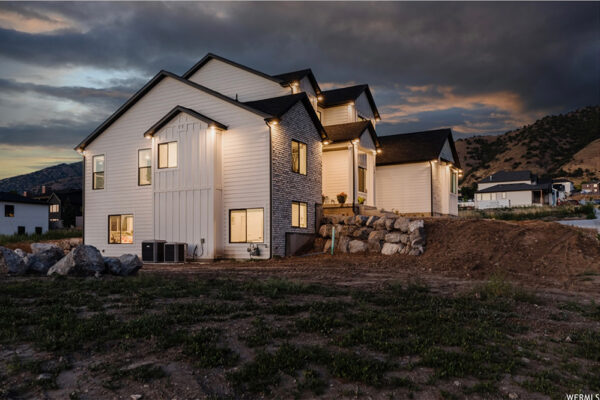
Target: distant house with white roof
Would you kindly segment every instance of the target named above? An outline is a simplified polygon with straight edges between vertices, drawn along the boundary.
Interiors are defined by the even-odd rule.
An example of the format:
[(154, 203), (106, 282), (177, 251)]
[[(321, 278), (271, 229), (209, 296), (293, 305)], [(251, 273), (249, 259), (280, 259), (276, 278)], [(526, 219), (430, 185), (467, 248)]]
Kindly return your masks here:
[(543, 181), (529, 171), (499, 171), (485, 178), (478, 183), (478, 189), (475, 194), (475, 202), (476, 208), (481, 209), (509, 207), (518, 207), (544, 205), (554, 205), (556, 202), (556, 196), (553, 189), (551, 180), (547, 181)]

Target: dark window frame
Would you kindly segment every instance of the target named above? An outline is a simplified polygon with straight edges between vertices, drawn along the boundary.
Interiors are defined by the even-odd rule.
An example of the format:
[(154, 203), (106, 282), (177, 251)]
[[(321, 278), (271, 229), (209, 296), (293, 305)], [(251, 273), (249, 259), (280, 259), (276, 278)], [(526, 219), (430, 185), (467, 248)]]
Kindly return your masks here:
[(36, 227), (35, 228), (35, 233), (36, 235), (40, 235), (43, 234), (43, 228), (38, 226)]
[[(358, 183), (357, 181), (358, 192), (363, 193), (367, 193), (367, 168), (359, 166), (358, 167)], [(364, 171), (363, 176), (363, 189), (365, 190), (361, 190), (361, 170)]]
[[(128, 213), (126, 214), (112, 214), (108, 215), (107, 221), (108, 223), (107, 228), (107, 244), (111, 245), (115, 244), (120, 245), (130, 245), (134, 244), (133, 238), (131, 243), (123, 243), (122, 240), (122, 217), (125, 216), (131, 216), (135, 222), (134, 214), (132, 213)], [(118, 216), (119, 218), (119, 222), (120, 242), (116, 243), (111, 242), (111, 238), (110, 231), (111, 233), (110, 221), (111, 217), (116, 217)], [(135, 231), (135, 227), (133, 231), (134, 233)]]
[[(306, 143), (292, 138), (291, 143), (291, 153), (292, 157), (291, 170), (292, 172), (297, 174), (306, 176), (308, 171), (308, 147)], [(298, 168), (297, 172), (294, 168), (293, 155), (293, 149), (295, 142), (298, 146)], [(303, 173), (300, 171), (302, 170), (301, 165), (300, 149), (300, 145), (303, 145), (305, 149), (304, 168), (305, 172)]]
[[(105, 154), (100, 154), (98, 155), (92, 156), (92, 190), (103, 190), (105, 187), (105, 177), (106, 163), (106, 159)], [(101, 172), (96, 172), (95, 169), (95, 159), (99, 157), (103, 157), (103, 171)], [(96, 175), (98, 174), (102, 174), (103, 182), (103, 183), (102, 187), (96, 187)]]
[(26, 227), (24, 226), (18, 226), (17, 229), (17, 234), (20, 235), (24, 235), (28, 234), (26, 232)]
[[(138, 171), (138, 186), (151, 186), (153, 181), (152, 176), (152, 149), (150, 148), (144, 148), (142, 149), (138, 149), (138, 157), (137, 161)], [(150, 151), (150, 155), (151, 157), (150, 162), (150, 166), (142, 167), (140, 167), (140, 152), (142, 152), (143, 151)], [(141, 170), (144, 169), (149, 169), (150, 171), (150, 183), (145, 184), (141, 184)]]
[[(291, 201), (291, 206), (292, 208), (294, 204), (298, 204), (298, 224), (294, 226), (293, 213), (292, 213), (291, 217), (291, 227), (296, 228), (303, 229), (307, 229), (308, 227), (308, 204), (307, 202), (297, 201)], [(306, 209), (306, 226), (301, 226), (300, 222), (301, 218), (300, 216), (301, 214), (300, 209), (302, 204), (303, 205), (304, 205)]]
[[(14, 218), (15, 216), (15, 205), (13, 204), (5, 204), (4, 209), (4, 216), (7, 218)], [(8, 211), (11, 207), (12, 209), (12, 213)]]
[[(179, 148), (177, 140), (171, 140), (173, 141), (158, 143), (157, 148), (157, 169), (174, 169), (179, 167), (179, 162), (178, 158), (179, 152), (178, 153)], [(172, 167), (169, 167), (169, 156), (168, 145), (171, 143), (176, 143), (177, 145), (177, 155), (176, 166)], [(168, 146), (167, 147), (167, 160), (166, 167), (161, 167), (160, 158), (160, 146), (164, 145)]]
[[(228, 218), (228, 223), (229, 235), (228, 239), (230, 244), (265, 244), (264, 225), (264, 207), (252, 207), (250, 208), (241, 208), (229, 209)], [(262, 235), (263, 237), (261, 242), (247, 242), (247, 232), (248, 228), (247, 221), (247, 210), (261, 210), (263, 214), (263, 218)], [(246, 211), (246, 230), (245, 235), (246, 241), (235, 241), (235, 242), (231, 240), (231, 214), (236, 211)]]

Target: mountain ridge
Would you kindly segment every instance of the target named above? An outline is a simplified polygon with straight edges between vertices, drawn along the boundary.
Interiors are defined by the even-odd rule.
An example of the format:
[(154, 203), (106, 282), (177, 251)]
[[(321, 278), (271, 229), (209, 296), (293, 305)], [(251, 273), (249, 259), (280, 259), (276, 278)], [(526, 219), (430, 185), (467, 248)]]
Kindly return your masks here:
[(26, 192), (30, 195), (42, 194), (42, 187), (45, 186), (46, 192), (69, 190), (77, 190), (82, 188), (82, 161), (73, 163), (63, 163), (26, 174), (11, 177), (0, 180), (0, 191), (5, 192), (16, 192), (20, 194)]

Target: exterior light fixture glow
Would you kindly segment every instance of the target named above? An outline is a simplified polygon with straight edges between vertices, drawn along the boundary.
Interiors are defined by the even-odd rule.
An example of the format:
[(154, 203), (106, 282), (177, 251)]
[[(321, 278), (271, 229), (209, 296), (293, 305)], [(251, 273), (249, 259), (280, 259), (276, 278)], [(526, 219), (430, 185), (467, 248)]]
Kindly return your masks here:
[(151, 139), (152, 137), (152, 135), (150, 134), (146, 134), (143, 136), (147, 139)]
[(292, 81), (292, 86), (299, 86), (299, 82), (295, 81), (293, 83)]
[(378, 115), (375, 119), (377, 121), (381, 121), (381, 119)]
[(321, 95), (319, 95), (318, 97), (317, 95), (317, 100), (320, 101), (321, 101), (325, 98)]
[(377, 154), (381, 154), (382, 153), (382, 149), (377, 149), (376, 153), (377, 151)]
[(359, 139), (354, 139), (353, 138), (352, 143), (357, 144), (359, 141)]
[(325, 145), (327, 145), (331, 143), (332, 142), (328, 140), (324, 140), (323, 143)]
[(84, 152), (82, 148), (77, 148), (77, 150), (76, 150), (79, 154), (83, 154)]

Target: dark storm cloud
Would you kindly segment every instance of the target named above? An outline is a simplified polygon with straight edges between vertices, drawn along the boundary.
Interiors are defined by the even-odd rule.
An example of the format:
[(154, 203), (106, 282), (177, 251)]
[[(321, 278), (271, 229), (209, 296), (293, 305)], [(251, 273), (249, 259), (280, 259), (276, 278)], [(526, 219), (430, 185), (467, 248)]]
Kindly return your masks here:
[(61, 119), (46, 121), (42, 124), (30, 125), (26, 124), (10, 126), (0, 126), (0, 144), (13, 145), (36, 146), (44, 146), (72, 148), (85, 137), (103, 121), (98, 120), (94, 120), (83, 123), (78, 123), (71, 120), (62, 120)]

